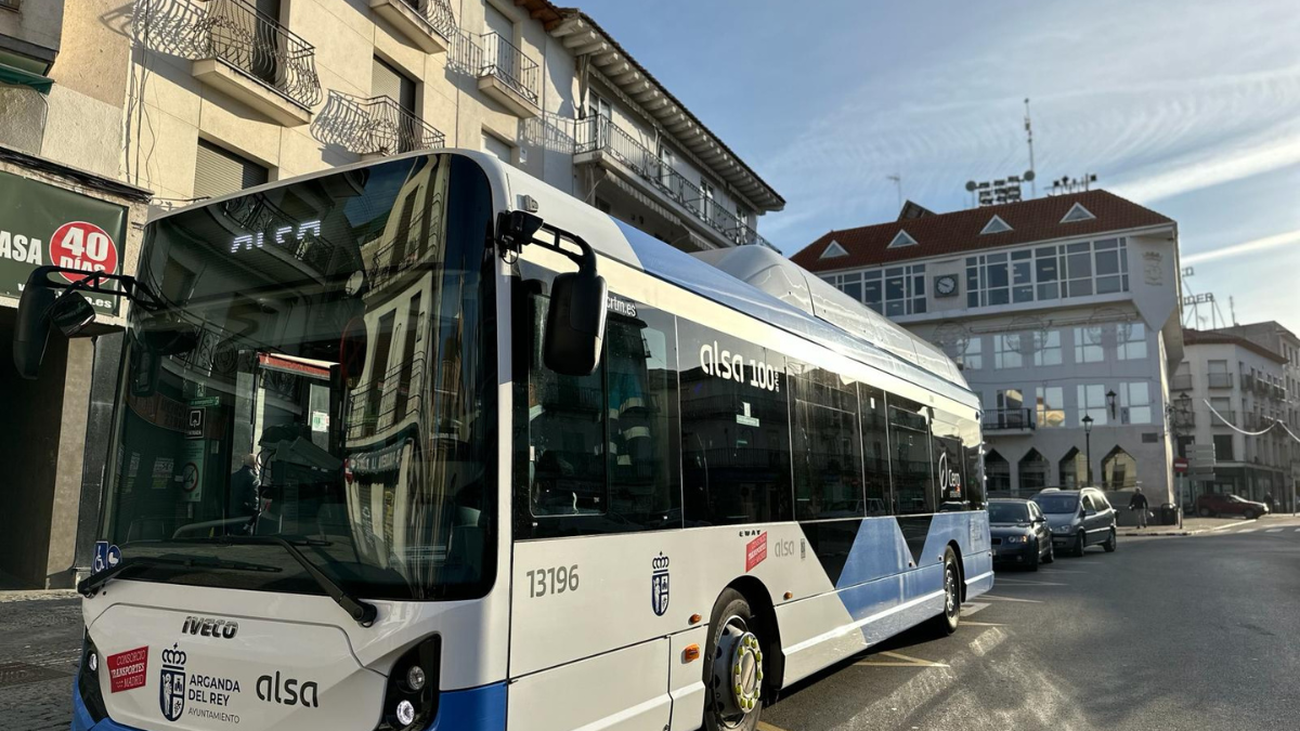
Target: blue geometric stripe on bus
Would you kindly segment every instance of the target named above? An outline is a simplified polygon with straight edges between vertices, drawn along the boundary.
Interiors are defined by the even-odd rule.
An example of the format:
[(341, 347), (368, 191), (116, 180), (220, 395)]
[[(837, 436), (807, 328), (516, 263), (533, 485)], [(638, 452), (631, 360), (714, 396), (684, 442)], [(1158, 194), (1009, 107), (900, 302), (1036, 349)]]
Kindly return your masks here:
[(918, 566), (922, 564), (921, 557), (928, 538), (934, 515), (920, 515), (894, 516), (905, 541), (912, 558), (913, 563)]
[(943, 557), (944, 546), (951, 542), (956, 543), (961, 553), (960, 559), (965, 577), (976, 576), (986, 571), (987, 553), (989, 546), (972, 544), (972, 538), (983, 543), (978, 537), (987, 535), (987, 528), (980, 524), (987, 519), (983, 511), (955, 511), (935, 514), (926, 538), (922, 555), (925, 563), (937, 562)]
[(477, 731), (503, 731), (506, 727), (506, 704), (507, 692), (505, 682), (470, 689), (454, 691), (443, 691), (440, 696), (437, 714), (428, 731), (455, 731), (462, 729)]
[[(861, 627), (864, 638), (869, 644), (877, 643), (922, 621), (935, 613), (935, 606), (943, 600), (938, 596), (942, 583), (942, 568), (935, 564), (839, 590), (838, 597), (855, 622), (875, 618)], [(920, 602), (908, 608), (903, 605), (930, 595), (934, 601)]]
[(71, 731), (137, 731), (139, 730), (118, 724), (107, 718), (96, 724), (84, 704), (83, 700), (74, 680), (72, 687), (73, 705), (73, 716), (71, 724)]
[(830, 579), (837, 588), (844, 588), (895, 575), (908, 569), (909, 552), (902, 533), (896, 521), (889, 517), (875, 517), (862, 520), (850, 552), (842, 566), (842, 571)]

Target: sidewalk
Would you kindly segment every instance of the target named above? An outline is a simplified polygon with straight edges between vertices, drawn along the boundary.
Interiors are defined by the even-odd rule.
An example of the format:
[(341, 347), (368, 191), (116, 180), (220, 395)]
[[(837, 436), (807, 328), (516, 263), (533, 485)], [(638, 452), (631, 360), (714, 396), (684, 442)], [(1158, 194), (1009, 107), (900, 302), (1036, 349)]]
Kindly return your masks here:
[(1217, 518), (1185, 517), (1181, 529), (1177, 526), (1159, 525), (1149, 525), (1145, 530), (1140, 530), (1132, 526), (1121, 526), (1118, 536), (1189, 536), (1251, 522), (1239, 517)]

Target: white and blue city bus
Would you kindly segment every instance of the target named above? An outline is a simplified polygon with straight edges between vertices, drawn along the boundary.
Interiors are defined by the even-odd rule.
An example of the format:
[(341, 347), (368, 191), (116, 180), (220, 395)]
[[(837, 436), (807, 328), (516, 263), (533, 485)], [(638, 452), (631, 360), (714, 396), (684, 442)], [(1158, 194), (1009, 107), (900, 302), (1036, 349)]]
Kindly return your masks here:
[(98, 274), (68, 288), (39, 271), (25, 291), (16, 351), (20, 371), (34, 375), (50, 328), (73, 334), (90, 320), (79, 291), (115, 293), (131, 299), (95, 573), (83, 581), (85, 646), (73, 696), (75, 730), (262, 729), (755, 729), (763, 706), (781, 689), (916, 624), (953, 632), (961, 603), (992, 586), (989, 530), (983, 506), (978, 401), (949, 359), (763, 247), (686, 255), (482, 153), (441, 151), (346, 167), (264, 186), (163, 215), (149, 224), (135, 278)]

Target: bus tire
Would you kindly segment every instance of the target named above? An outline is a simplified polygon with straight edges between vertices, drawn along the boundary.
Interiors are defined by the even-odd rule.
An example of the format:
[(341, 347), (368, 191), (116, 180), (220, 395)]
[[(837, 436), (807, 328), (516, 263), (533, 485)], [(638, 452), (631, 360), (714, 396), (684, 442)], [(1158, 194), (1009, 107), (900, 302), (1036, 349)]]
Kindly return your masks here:
[(952, 635), (958, 627), (962, 600), (961, 583), (961, 574), (954, 551), (949, 546), (945, 551), (943, 562), (943, 583), (944, 605), (943, 611), (931, 620), (932, 627), (936, 634), (940, 636)]
[(704, 682), (706, 689), (703, 727), (707, 731), (753, 731), (757, 729), (763, 705), (762, 692), (764, 672), (764, 638), (758, 635), (762, 627), (745, 597), (736, 589), (729, 587), (722, 592), (713, 609), (705, 655)]

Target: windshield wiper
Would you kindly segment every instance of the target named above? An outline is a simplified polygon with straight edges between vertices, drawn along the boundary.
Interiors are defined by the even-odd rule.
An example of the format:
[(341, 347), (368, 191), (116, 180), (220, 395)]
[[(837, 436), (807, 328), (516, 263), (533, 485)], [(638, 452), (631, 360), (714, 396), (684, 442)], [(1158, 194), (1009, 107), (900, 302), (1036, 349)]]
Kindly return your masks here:
[(189, 568), (212, 568), (264, 572), (280, 572), (281, 568), (251, 563), (218, 559), (203, 558), (130, 557), (111, 567), (90, 576), (78, 583), (77, 591), (85, 597), (93, 597), (107, 583), (129, 569), (156, 566), (177, 566)]
[[(333, 600), (342, 608), (362, 627), (368, 627), (372, 625), (377, 616), (377, 608), (372, 604), (354, 597), (335, 581), (318, 569), (310, 559), (291, 541), (282, 537), (265, 535), (263, 536), (223, 536), (211, 539), (200, 539), (196, 542), (236, 545), (278, 545), (291, 555), (327, 594)], [(306, 545), (318, 545), (315, 541), (306, 540)], [(323, 540), (319, 545), (330, 545)]]

